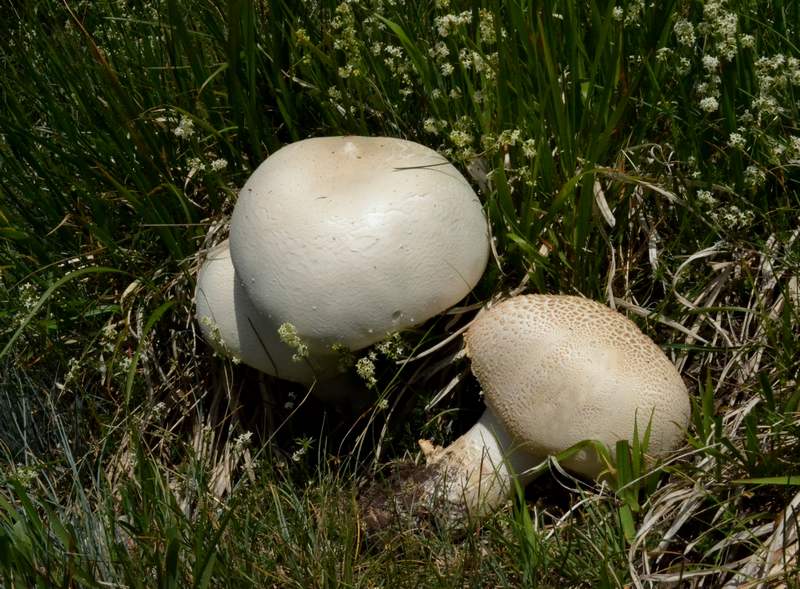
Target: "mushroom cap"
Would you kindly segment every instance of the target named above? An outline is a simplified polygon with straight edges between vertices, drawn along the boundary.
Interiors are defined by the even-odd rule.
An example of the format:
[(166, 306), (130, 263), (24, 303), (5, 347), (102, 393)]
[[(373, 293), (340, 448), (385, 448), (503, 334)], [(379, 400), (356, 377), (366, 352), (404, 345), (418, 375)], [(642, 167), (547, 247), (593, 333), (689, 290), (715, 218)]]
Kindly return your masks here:
[(309, 384), (317, 377), (328, 374), (335, 370), (336, 358), (330, 353), (310, 353), (307, 359), (300, 361), (293, 361), (294, 350), (281, 341), (278, 335), (280, 323), (256, 310), (243, 288), (231, 260), (228, 239), (211, 249), (199, 271), (195, 293), (196, 315), (203, 337), (222, 354), (236, 357), (246, 364), (268, 374), (296, 382)]
[(394, 138), (352, 136), (307, 139), (283, 147), (264, 161), (242, 188), (231, 221), (231, 252), (236, 271), (255, 307), (278, 322), (291, 322), (303, 340), (323, 346), (339, 343), (355, 350), (379, 341), (388, 333), (420, 323), (455, 304), (479, 281), (489, 258), (488, 228), (479, 200), (465, 178), (436, 151), (412, 142)]
[[(690, 404), (687, 390), (675, 367), (657, 345), (624, 316), (597, 302), (575, 296), (527, 295), (510, 298), (495, 305), (478, 317), (465, 334), (466, 347), (473, 372), (483, 387), (487, 404), (522, 448), (534, 455), (543, 456), (555, 454), (583, 440), (598, 440), (613, 449), (617, 440), (632, 440), (635, 422), (641, 439), (652, 417), (650, 442), (647, 450), (650, 455), (663, 454), (679, 445), (690, 416)], [(594, 452), (583, 449), (563, 465), (587, 476), (597, 476), (604, 467)]]

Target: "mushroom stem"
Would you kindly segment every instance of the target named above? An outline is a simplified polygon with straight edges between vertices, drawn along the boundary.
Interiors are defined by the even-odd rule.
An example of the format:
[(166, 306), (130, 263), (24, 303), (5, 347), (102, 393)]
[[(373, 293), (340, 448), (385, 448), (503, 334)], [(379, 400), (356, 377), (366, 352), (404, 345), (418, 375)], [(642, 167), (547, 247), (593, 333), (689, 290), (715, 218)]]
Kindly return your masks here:
[(426, 469), (431, 472), (425, 483), (425, 490), (435, 501), (442, 500), (449, 506), (460, 506), (453, 511), (465, 511), (468, 517), (480, 517), (492, 512), (512, 495), (515, 478), (524, 487), (533, 477), (524, 474), (543, 460), (518, 447), (507, 430), (491, 409), (487, 408), (474, 426), (446, 448), (436, 448), (427, 458)]
[(523, 488), (533, 477), (524, 474), (543, 460), (517, 448), (511, 436), (491, 409), (487, 408), (477, 423), (448, 447), (436, 447), (426, 439), (419, 442), (427, 463), (422, 467), (408, 466), (396, 474), (390, 489), (382, 489), (375, 485), (366, 492), (361, 501), (361, 512), (368, 532), (377, 532), (394, 520), (412, 520), (416, 525), (427, 519), (435, 519), (456, 530), (470, 519), (479, 518), (500, 507), (512, 495), (515, 478)]

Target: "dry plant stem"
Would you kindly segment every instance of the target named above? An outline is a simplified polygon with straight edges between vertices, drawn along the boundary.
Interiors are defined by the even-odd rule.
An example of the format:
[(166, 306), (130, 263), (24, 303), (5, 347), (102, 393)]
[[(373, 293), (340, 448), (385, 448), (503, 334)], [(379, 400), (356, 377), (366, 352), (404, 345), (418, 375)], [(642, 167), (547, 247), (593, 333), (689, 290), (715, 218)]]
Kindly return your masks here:
[(732, 589), (736, 587), (743, 587), (757, 589), (770, 586), (769, 581), (775, 581), (781, 579), (791, 571), (797, 569), (798, 539), (798, 529), (800, 525), (800, 493), (798, 493), (787, 506), (776, 522), (774, 531), (766, 543), (747, 560), (745, 564), (735, 576), (725, 585), (725, 589)]

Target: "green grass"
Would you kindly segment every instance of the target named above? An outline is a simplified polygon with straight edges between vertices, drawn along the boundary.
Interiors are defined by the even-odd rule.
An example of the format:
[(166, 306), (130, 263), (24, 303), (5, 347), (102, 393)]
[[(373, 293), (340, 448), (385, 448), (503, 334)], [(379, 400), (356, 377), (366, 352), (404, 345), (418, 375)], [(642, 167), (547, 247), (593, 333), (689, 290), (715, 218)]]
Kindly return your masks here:
[[(800, 472), (800, 328), (800, 46), (800, 4), (781, 0), (713, 2), (561, 1), (460, 2), (175, 0), (17, 3), (6, 0), (0, 26), (0, 326), (0, 583), (9, 587), (242, 587), (654, 586), (669, 581), (703, 588), (766, 574), (757, 566), (773, 522), (795, 495)], [(466, 365), (445, 362), (452, 344), (407, 367), (381, 358), (375, 400), (363, 413), (324, 406), (301, 390), (214, 357), (194, 328), (192, 299), (199, 252), (222, 237), (239, 188), (257, 164), (283, 144), (307, 137), (338, 134), (390, 135), (415, 140), (441, 150), (474, 182), (491, 223), (497, 256), (467, 303), (480, 303), (523, 284), (533, 292), (579, 293), (623, 310), (668, 351), (691, 388), (694, 410), (686, 445), (654, 472), (647, 471), (637, 444), (622, 452), (610, 488), (547, 473), (505, 509), (455, 539), (446, 532), (390, 531), (378, 542), (360, 537), (355, 506), (358, 488), (388, 461), (414, 456), (419, 436), (448, 443), (481, 413), (476, 383), (468, 377), (428, 410), (424, 408)], [(402, 335), (406, 349), (424, 350), (447, 336), (449, 316)], [(797, 563), (785, 563), (775, 576), (797, 587)]]

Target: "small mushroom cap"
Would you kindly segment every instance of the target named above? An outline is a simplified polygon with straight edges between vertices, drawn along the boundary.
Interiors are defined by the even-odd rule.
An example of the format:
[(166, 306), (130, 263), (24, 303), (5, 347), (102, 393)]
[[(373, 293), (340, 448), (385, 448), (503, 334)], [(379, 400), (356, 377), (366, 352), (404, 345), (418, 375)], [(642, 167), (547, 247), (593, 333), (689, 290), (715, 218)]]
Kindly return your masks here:
[(231, 250), (236, 271), (255, 307), (281, 321), (290, 321), (303, 339), (325, 345), (340, 343), (355, 351), (383, 339), (386, 334), (420, 323), (460, 301), (480, 279), (488, 260), (489, 246), (487, 224), (478, 198), (464, 177), (436, 151), (410, 141), (379, 137), (323, 137), (288, 144), (265, 160), (242, 188), (231, 221)]
[(308, 359), (295, 362), (292, 358), (294, 350), (281, 341), (278, 334), (280, 323), (258, 312), (250, 301), (237, 276), (230, 258), (229, 242), (226, 240), (210, 250), (198, 274), (195, 296), (196, 302), (196, 315), (203, 337), (222, 354), (238, 358), (246, 364), (266, 373), (295, 382), (310, 384), (317, 377), (330, 374), (336, 365), (336, 359), (330, 354), (310, 353)]
[[(573, 296), (527, 295), (504, 300), (483, 313), (464, 334), (473, 372), (483, 387), (487, 404), (521, 447), (534, 455), (543, 456), (555, 454), (583, 440), (598, 440), (613, 449), (617, 440), (632, 440), (635, 422), (641, 439), (652, 417), (648, 455), (659, 455), (680, 445), (690, 414), (688, 392), (677, 370), (657, 345), (624, 316), (597, 302)], [(597, 476), (604, 467), (594, 452), (582, 450), (563, 465), (587, 476)]]

